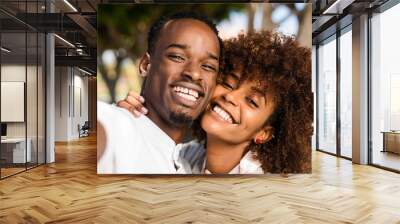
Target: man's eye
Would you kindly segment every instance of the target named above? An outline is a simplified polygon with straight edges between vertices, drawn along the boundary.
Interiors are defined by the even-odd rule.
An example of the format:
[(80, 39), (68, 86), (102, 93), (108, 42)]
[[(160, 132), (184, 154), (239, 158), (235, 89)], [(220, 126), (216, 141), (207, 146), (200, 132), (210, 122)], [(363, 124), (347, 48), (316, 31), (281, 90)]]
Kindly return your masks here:
[(185, 60), (184, 58), (178, 55), (168, 55), (168, 57), (174, 61), (181, 62)]
[(255, 100), (251, 99), (253, 98), (247, 97), (246, 99), (249, 104), (253, 107), (258, 108), (259, 107)]
[(208, 65), (203, 65), (203, 66), (206, 70), (216, 72), (217, 71), (215, 67)]

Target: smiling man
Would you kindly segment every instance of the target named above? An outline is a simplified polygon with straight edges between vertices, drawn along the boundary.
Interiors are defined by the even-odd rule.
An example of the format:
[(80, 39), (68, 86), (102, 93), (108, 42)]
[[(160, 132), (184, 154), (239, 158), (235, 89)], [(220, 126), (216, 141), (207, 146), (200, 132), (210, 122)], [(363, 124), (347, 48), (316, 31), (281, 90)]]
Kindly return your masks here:
[(140, 60), (139, 69), (141, 74), (146, 77), (143, 87), (142, 93), (146, 99), (146, 106), (148, 110), (148, 116), (134, 117), (127, 111), (108, 104), (98, 103), (98, 173), (102, 174), (115, 173), (137, 173), (141, 174), (182, 173), (181, 165), (178, 159), (178, 155), (181, 147), (180, 143), (185, 135), (190, 123), (199, 116), (206, 106), (215, 87), (219, 64), (222, 45), (215, 25), (206, 18), (192, 13), (181, 13), (168, 17), (163, 17), (156, 21), (150, 29), (148, 39), (148, 51)]

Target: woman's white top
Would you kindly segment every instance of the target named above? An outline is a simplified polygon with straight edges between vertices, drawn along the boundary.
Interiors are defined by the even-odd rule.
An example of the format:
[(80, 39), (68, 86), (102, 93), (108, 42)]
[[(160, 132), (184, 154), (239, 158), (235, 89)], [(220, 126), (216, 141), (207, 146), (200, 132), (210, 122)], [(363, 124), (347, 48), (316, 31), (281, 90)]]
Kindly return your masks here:
[[(184, 144), (179, 156), (181, 157), (181, 161), (186, 173), (199, 174), (211, 174), (209, 171), (205, 169), (206, 161), (206, 150), (203, 143), (199, 143), (198, 141), (194, 140)], [(245, 154), (245, 156), (239, 161), (241, 162), (228, 173), (230, 174), (264, 174), (260, 163), (255, 157), (255, 153), (250, 151)]]

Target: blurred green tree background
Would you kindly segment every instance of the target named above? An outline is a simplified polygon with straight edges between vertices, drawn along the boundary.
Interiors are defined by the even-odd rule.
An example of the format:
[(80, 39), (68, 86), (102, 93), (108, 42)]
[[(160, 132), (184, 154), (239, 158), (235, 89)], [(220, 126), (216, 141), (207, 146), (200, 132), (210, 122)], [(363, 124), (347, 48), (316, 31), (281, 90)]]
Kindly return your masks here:
[[(299, 42), (304, 46), (311, 47), (311, 13), (312, 9), (311, 4), (303, 3), (290, 4), (268, 3), (245, 3), (241, 4), (237, 3), (179, 4), (160, 4), (150, 3), (148, 4), (133, 4), (125, 5), (109, 4), (99, 5), (98, 12), (98, 69), (97, 81), (98, 85), (98, 99), (107, 102), (115, 102), (125, 97), (128, 91), (132, 90), (139, 93), (141, 87), (142, 79), (138, 73), (137, 65), (140, 58), (145, 52), (147, 47), (147, 35), (150, 25), (161, 16), (184, 11), (193, 11), (209, 16), (218, 26), (227, 21), (231, 25), (218, 27), (223, 37), (229, 31), (236, 30), (235, 33), (242, 31), (275, 30), (280, 31), (293, 30), (287, 34), (296, 36)], [(239, 29), (232, 29), (235, 27), (239, 27)]]
[[(133, 90), (139, 92), (142, 80), (138, 75), (136, 71), (132, 71), (136, 66), (137, 60), (145, 53), (147, 46), (147, 34), (151, 24), (161, 16), (184, 11), (194, 11), (209, 16), (216, 24), (222, 20), (228, 18), (230, 12), (244, 10), (246, 9), (246, 4), (148, 4), (126, 5), (111, 5), (100, 5), (98, 11), (98, 50), (100, 58), (98, 58), (98, 88), (99, 98), (110, 102), (114, 102), (128, 91)], [(103, 56), (103, 52), (108, 49), (115, 49), (115, 58), (113, 58), (110, 52)], [(127, 82), (131, 84), (126, 86)]]
[(122, 48), (129, 49), (128, 52), (132, 57), (140, 57), (146, 49), (147, 44), (146, 39), (148, 30), (151, 24), (161, 16), (184, 11), (194, 11), (208, 16), (217, 24), (222, 20), (227, 19), (230, 12), (244, 10), (246, 9), (246, 4), (178, 4), (140, 4), (136, 5), (131, 5), (127, 6), (123, 5), (99, 5), (98, 24), (98, 29), (100, 34), (98, 40), (98, 45), (101, 53), (105, 49), (115, 49)]

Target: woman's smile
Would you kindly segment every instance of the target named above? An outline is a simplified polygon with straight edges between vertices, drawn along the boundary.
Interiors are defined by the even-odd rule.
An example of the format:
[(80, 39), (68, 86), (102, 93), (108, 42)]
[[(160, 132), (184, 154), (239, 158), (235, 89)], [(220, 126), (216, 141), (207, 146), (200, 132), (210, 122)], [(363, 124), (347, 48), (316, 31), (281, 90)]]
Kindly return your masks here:
[(217, 119), (230, 124), (239, 124), (239, 117), (241, 116), (236, 116), (232, 115), (235, 114), (228, 109), (228, 108), (223, 106), (217, 102), (213, 102), (215, 103), (211, 103), (210, 109), (213, 116), (217, 118)]

